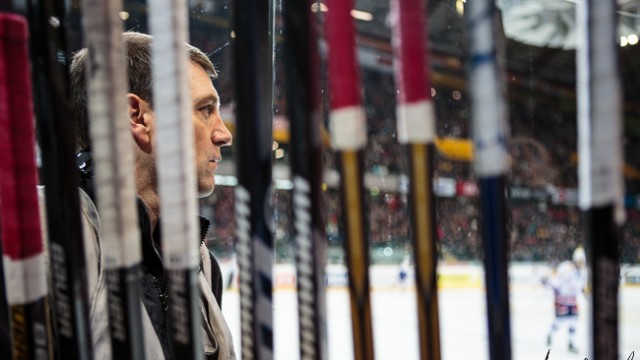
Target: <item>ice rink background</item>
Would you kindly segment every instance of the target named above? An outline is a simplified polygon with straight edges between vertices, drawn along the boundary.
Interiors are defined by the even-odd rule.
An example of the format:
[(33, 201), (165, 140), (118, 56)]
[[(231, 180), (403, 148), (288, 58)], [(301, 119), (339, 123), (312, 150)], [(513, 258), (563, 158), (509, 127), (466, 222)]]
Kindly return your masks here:
[[(415, 292), (412, 284), (400, 284), (396, 279), (397, 267), (387, 266), (372, 272), (372, 312), (374, 327), (375, 358), (386, 360), (419, 359)], [(449, 286), (442, 287), (439, 291), (440, 323), (442, 358), (449, 360), (470, 359), (479, 360), (488, 359), (486, 336), (486, 313), (484, 292), (482, 286)], [(512, 346), (514, 359), (522, 360), (529, 359), (544, 360), (547, 352), (546, 338), (553, 319), (553, 297), (550, 289), (546, 288), (535, 279), (521, 279), (511, 286)], [(277, 285), (274, 292), (274, 336), (276, 360), (299, 360), (296, 292), (289, 282), (294, 280), (283, 278), (283, 271), (276, 269), (275, 273)], [(353, 360), (348, 290), (343, 286), (328, 286), (327, 297), (328, 347), (330, 360)], [(630, 359), (633, 351), (640, 351), (640, 286), (623, 285), (620, 290), (620, 359)], [(589, 349), (587, 338), (587, 318), (588, 310), (585, 298), (581, 296), (579, 323), (576, 336), (577, 355), (568, 351), (567, 328), (561, 328), (556, 332), (549, 356), (549, 360), (582, 360), (588, 357)], [(233, 334), (237, 355), (240, 359), (240, 332), (239, 294), (236, 286), (224, 291), (223, 311)], [(229, 265), (222, 262), (223, 274), (229, 274)], [(284, 274), (290, 272), (292, 267), (287, 266)], [(387, 277), (386, 282), (379, 279)]]

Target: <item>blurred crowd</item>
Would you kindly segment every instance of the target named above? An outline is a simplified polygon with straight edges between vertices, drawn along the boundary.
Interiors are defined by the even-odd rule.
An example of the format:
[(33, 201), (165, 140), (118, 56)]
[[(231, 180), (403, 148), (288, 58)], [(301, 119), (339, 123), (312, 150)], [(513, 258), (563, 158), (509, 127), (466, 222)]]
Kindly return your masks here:
[[(510, 164), (509, 185), (545, 193), (549, 187), (571, 189), (577, 189), (577, 137), (575, 103), (566, 103), (540, 96), (532, 90), (530, 95), (509, 98)], [(576, 246), (585, 242), (584, 221), (581, 211), (573, 204), (558, 204), (547, 198), (511, 199), (508, 203), (508, 226), (510, 233), (510, 256), (513, 261), (557, 261), (567, 258)], [(368, 142), (364, 154), (364, 169), (367, 174), (383, 178), (407, 174), (407, 167), (403, 147), (397, 143), (395, 122), (396, 88), (390, 68), (386, 69), (361, 68), (361, 78), (368, 129)], [(456, 261), (480, 260), (482, 255), (479, 232), (478, 196), (441, 196), (436, 199), (438, 253), (441, 259)], [(386, 247), (405, 250), (410, 241), (407, 189), (380, 189), (372, 187), (366, 189), (365, 205), (372, 248)], [(207, 51), (221, 72), (215, 84), (221, 95), (224, 109), (233, 110), (232, 57), (233, 32), (212, 33), (202, 30), (207, 22), (227, 20), (228, 8), (224, 2), (214, 8), (208, 8), (205, 2), (192, 0), (191, 36), (192, 41)], [(436, 111), (436, 133), (439, 138), (470, 139), (471, 133), (468, 92), (454, 84), (440, 84), (432, 86), (431, 93)], [(235, 231), (233, 207), (233, 187), (219, 186), (213, 195), (202, 202), (202, 208), (213, 217), (215, 229), (212, 233), (217, 239), (211, 243), (218, 253), (226, 254), (233, 251)], [(293, 261), (291, 197), (289, 190), (274, 190), (274, 239), (276, 246), (276, 261)], [(344, 238), (339, 191), (336, 184), (325, 188), (326, 234), (330, 248), (341, 248)], [(621, 232), (621, 261), (640, 262), (640, 213), (634, 205), (627, 208), (627, 220)], [(475, 182), (471, 159), (455, 158), (436, 150), (434, 157), (434, 177)], [(284, 86), (286, 75), (281, 49), (282, 32), (278, 21), (276, 28), (274, 115), (286, 119), (287, 101)], [(324, 159), (326, 170), (336, 171), (335, 153), (327, 149)], [(288, 146), (286, 142), (278, 145), (285, 152), (273, 162), (279, 165), (289, 165)], [(329, 92), (325, 87), (321, 93), (326, 121), (329, 105)], [(627, 178), (627, 192), (639, 191), (637, 179)], [(632, 157), (640, 148), (628, 147), (626, 154)], [(232, 153), (226, 153), (226, 159), (232, 159)], [(222, 114), (231, 119), (232, 113)]]
[[(510, 235), (510, 257), (511, 261), (544, 262), (557, 262), (570, 257), (573, 250), (585, 242), (584, 216), (577, 206), (563, 206), (537, 201), (510, 201), (507, 222)], [(436, 201), (436, 214), (437, 220), (436, 235), (440, 259), (447, 261), (475, 261), (483, 259), (479, 231), (478, 197), (438, 197)], [(410, 230), (407, 195), (396, 193), (375, 193), (367, 192), (365, 207), (368, 221), (370, 245), (374, 249), (386, 247), (403, 251), (410, 243)], [(233, 207), (234, 187), (219, 186), (213, 196), (203, 201), (202, 208), (208, 208), (214, 220), (214, 230), (210, 235), (216, 239), (210, 242), (211, 247), (224, 258), (234, 250), (235, 225)], [(294, 258), (294, 247), (292, 235), (291, 193), (287, 190), (275, 190), (274, 195), (274, 241), (276, 245), (276, 260), (280, 262), (292, 262)], [(341, 217), (342, 212), (339, 190), (327, 189), (324, 199), (327, 244), (330, 248), (341, 249), (345, 237)], [(640, 263), (640, 211), (627, 208), (627, 220), (622, 228), (620, 239), (621, 261), (628, 263)]]

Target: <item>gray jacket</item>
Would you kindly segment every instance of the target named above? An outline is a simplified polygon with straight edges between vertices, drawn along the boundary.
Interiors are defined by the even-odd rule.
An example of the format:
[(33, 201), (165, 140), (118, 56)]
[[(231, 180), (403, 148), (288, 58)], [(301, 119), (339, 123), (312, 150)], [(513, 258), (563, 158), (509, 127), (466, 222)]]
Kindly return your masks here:
[[(107, 290), (100, 246), (100, 220), (96, 207), (91, 199), (84, 191), (80, 190), (83, 231), (87, 269), (87, 277), (89, 293), (89, 311), (95, 360), (112, 360), (108, 315)], [(201, 293), (200, 307), (203, 317), (203, 349), (206, 359), (225, 360), (235, 360), (235, 355), (231, 334), (221, 312), (221, 278), (218, 264), (203, 242), (200, 246), (201, 267), (198, 272), (198, 280)], [(150, 253), (149, 246), (155, 249), (149, 229), (144, 229), (144, 220), (148, 219), (144, 207), (141, 211), (141, 230), (144, 240), (150, 244), (143, 244), (143, 254), (141, 290), (142, 296), (141, 300), (142, 314), (146, 359), (168, 360), (173, 358), (168, 343), (166, 328), (166, 308), (157, 305), (159, 297), (153, 284), (154, 280), (166, 287), (161, 264), (159, 269), (153, 262), (159, 254)], [(39, 192), (43, 239), (47, 239), (44, 199), (44, 189), (39, 186)]]

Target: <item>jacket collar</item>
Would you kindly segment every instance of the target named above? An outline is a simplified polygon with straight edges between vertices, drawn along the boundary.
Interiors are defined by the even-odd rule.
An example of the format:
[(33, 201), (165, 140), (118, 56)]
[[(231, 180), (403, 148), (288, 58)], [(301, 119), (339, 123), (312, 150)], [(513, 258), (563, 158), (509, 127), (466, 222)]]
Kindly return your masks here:
[[(140, 226), (140, 233), (142, 245), (143, 259), (143, 264), (148, 267), (152, 272), (163, 273), (163, 266), (161, 248), (161, 225), (160, 227), (161, 218), (157, 223), (156, 227), (153, 231), (150, 224), (148, 212), (143, 202), (138, 198), (138, 210)], [(211, 225), (210, 221), (204, 217), (198, 216), (198, 220), (200, 227), (200, 244), (206, 244), (207, 240), (207, 235), (210, 229)]]

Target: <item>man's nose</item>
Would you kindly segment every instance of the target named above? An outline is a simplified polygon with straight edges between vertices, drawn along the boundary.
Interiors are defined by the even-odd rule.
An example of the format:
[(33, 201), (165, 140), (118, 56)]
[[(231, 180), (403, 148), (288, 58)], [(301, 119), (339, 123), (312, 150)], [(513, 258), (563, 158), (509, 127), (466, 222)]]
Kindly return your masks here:
[(218, 115), (212, 134), (212, 141), (215, 145), (220, 147), (225, 146), (230, 146), (232, 143), (232, 135), (224, 123), (223, 119)]

